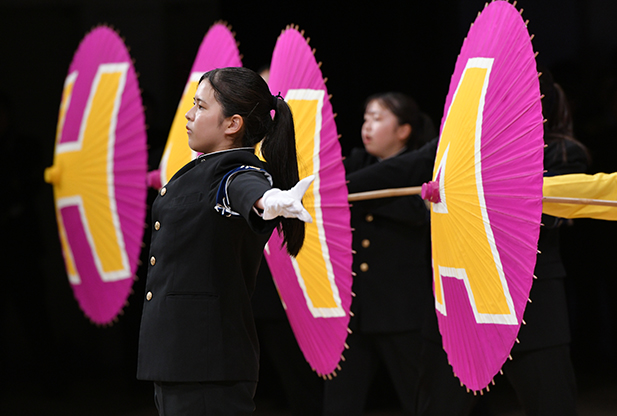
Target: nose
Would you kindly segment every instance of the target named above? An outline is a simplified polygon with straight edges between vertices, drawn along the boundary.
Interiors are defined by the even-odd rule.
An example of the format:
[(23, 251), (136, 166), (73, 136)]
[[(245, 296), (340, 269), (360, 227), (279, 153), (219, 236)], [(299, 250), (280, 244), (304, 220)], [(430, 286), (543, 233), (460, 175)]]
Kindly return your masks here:
[(192, 121), (192, 116), (195, 106), (192, 106), (189, 110), (185, 115), (185, 118), (190, 121), (191, 119)]

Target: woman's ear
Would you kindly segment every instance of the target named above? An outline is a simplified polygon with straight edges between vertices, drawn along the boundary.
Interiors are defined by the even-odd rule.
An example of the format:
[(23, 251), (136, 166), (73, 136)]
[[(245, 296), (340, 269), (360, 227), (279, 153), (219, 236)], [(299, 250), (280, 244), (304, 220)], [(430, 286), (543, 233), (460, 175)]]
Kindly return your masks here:
[(234, 116), (228, 117), (225, 121), (226, 124), (227, 122), (227, 128), (226, 126), (225, 134), (233, 136), (235, 135), (241, 131), (243, 127), (243, 119), (240, 115), (236, 114), (232, 115)]
[(396, 132), (397, 136), (398, 139), (403, 141), (406, 142), (409, 138), (410, 137), (412, 132), (412, 128), (410, 124), (406, 122), (406, 124), (399, 125)]

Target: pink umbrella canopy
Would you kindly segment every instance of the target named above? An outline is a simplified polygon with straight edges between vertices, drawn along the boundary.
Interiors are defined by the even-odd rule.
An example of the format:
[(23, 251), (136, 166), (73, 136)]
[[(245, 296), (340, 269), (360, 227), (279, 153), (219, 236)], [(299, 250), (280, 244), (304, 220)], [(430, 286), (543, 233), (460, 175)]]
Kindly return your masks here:
[(69, 281), (79, 305), (89, 319), (96, 324), (107, 324), (114, 320), (125, 305), (131, 290), (141, 248), (146, 210), (147, 142), (143, 107), (137, 79), (128, 51), (119, 35), (109, 27), (99, 26), (86, 35), (76, 51), (65, 81), (59, 113), (53, 166), (45, 171), (45, 180), (53, 184), (59, 235)]
[(275, 231), (265, 249), (266, 258), (286, 310), (287, 315), (299, 345), (310, 365), (320, 376), (328, 376), (335, 372), (344, 349), (348, 328), (351, 299), (352, 263), (350, 216), (345, 174), (334, 116), (323, 76), (308, 42), (295, 27), (288, 27), (279, 37), (275, 46), (271, 63), (269, 84), (274, 96), (280, 92), (290, 106), (294, 117), (300, 173), (301, 178), (314, 174), (316, 178), (304, 197), (303, 201), (314, 221), (306, 225), (306, 239), (302, 249), (296, 258), (291, 258), (281, 246), (282, 239)]
[(526, 25), (517, 9), (506, 1), (493, 1), (481, 12), (470, 29), (457, 60), (446, 101), (433, 177), (435, 193), (431, 206), (433, 265), (435, 304), (444, 347), (455, 374), (470, 390), (481, 390), (486, 387), (508, 358), (518, 333), (533, 279), (542, 207), (543, 161), (543, 119), (536, 61)]
[(188, 145), (185, 114), (191, 108), (195, 91), (200, 77), (206, 72), (213, 69), (223, 67), (242, 67), (239, 51), (233, 33), (225, 23), (219, 22), (210, 27), (199, 48), (174, 118), (158, 170), (149, 172), (149, 185), (155, 188), (160, 188), (162, 184), (166, 184), (179, 169), (198, 155)]

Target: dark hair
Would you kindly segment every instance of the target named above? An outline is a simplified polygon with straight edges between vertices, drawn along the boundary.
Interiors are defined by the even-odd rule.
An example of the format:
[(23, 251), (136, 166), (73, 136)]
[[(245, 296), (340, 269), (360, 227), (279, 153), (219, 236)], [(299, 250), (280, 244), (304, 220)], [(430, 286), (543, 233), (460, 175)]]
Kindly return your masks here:
[[(249, 69), (241, 67), (217, 68), (207, 72), (198, 81), (208, 80), (214, 91), (214, 97), (221, 106), (224, 118), (239, 114), (243, 119), (244, 125), (240, 138), (242, 146), (253, 147), (261, 141), (261, 153), (268, 165), (268, 171), (273, 178), (274, 188), (289, 189), (295, 185), (299, 179), (294, 126), (291, 110), (284, 100), (271, 94), (268, 85), (260, 75)], [(287, 246), (288, 253), (293, 256), (297, 255), (304, 243), (305, 226), (303, 222), (297, 219), (282, 218), (279, 229), (283, 235), (283, 244)], [(274, 119), (270, 114), (274, 109)]]
[(555, 82), (551, 73), (547, 68), (540, 68), (542, 74), (540, 77), (540, 88), (541, 92), (544, 96), (542, 100), (542, 108), (543, 116), (546, 120), (544, 124), (544, 143), (559, 142), (562, 149), (562, 160), (566, 162), (566, 140), (579, 146), (585, 151), (588, 161), (592, 161), (590, 155), (586, 146), (576, 139), (573, 128), (573, 121), (572, 114), (568, 100), (561, 86)]
[(386, 92), (372, 95), (368, 97), (365, 103), (365, 109), (372, 101), (376, 101), (394, 114), (397, 118), (399, 125), (409, 124), (411, 127), (411, 133), (407, 140), (406, 146), (410, 150), (414, 150), (419, 148), (437, 135), (435, 127), (433, 122), (428, 115), (422, 112), (414, 99), (404, 93), (398, 92)]

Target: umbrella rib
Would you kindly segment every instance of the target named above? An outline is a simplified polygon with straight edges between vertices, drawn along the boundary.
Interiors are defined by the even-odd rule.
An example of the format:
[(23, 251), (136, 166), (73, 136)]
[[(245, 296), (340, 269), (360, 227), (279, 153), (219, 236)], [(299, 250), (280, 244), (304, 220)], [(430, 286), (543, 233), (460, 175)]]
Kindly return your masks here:
[[(507, 216), (527, 223), (539, 225), (541, 223), (530, 220), (509, 214), (499, 210), (493, 209), (495, 208), (485, 207), (487, 211), (493, 212), (496, 214), (506, 215)], [(471, 215), (477, 219), (480, 219), (483, 224), (484, 222), (481, 216), (468, 210), (467, 214)], [(472, 206), (476, 206), (474, 203), (466, 201), (460, 201), (461, 204), (465, 203)], [(521, 196), (517, 199), (531, 199), (534, 197)], [(492, 195), (490, 197), (510, 197), (508, 196)], [(474, 221), (474, 223), (478, 223), (480, 221)], [(515, 198), (518, 196), (513, 196), (511, 197)], [(493, 225), (491, 222), (491, 228)], [(505, 232), (505, 230), (501, 230)]]
[[(488, 145), (494, 140), (499, 137), (502, 137), (503, 133), (509, 128), (517, 121), (529, 112), (533, 108), (536, 103), (534, 102), (530, 102), (525, 109), (520, 112), (517, 116), (509, 121), (509, 124), (505, 125), (500, 131), (490, 135), (487, 135), (487, 141), (482, 145), (484, 146)], [(542, 124), (539, 122), (535, 124), (531, 124), (531, 127), (525, 132), (519, 134), (509, 141), (505, 143), (504, 142), (502, 147), (513, 143), (524, 137), (528, 134), (534, 129)], [(491, 130), (489, 129), (494, 126), (494, 122), (493, 125), (487, 126), (487, 130)]]
[[(517, 98), (521, 96), (525, 91), (522, 87), (521, 89), (519, 81), (526, 72), (522, 70), (517, 73), (516, 78), (512, 79), (508, 79), (507, 89), (504, 91), (498, 101), (503, 102), (506, 96), (514, 87), (519, 87), (517, 90), (518, 94), (516, 97)], [(500, 73), (504, 66), (506, 61), (499, 60), (499, 65), (494, 68), (496, 73)], [(510, 104), (510, 106), (504, 109), (500, 108), (500, 110), (503, 110), (502, 113), (506, 113), (510, 109), (512, 105), (516, 103), (516, 99), (514, 99)], [(519, 50), (523, 50), (522, 46)], [(514, 45), (510, 45), (511, 47)], [(529, 63), (526, 64), (529, 65)]]
[[(517, 175), (513, 175), (509, 176), (506, 178), (502, 178), (488, 179), (490, 180), (483, 179), (482, 183), (484, 184), (501, 183), (506, 180), (516, 179), (520, 179), (525, 178), (537, 176), (542, 176), (543, 171), (539, 171), (535, 172), (525, 172)], [(527, 197), (521, 195), (520, 197), (527, 198)]]
[[(483, 173), (490, 170), (494, 168), (501, 167), (506, 164), (517, 161), (519, 159), (525, 159), (525, 156), (532, 155), (538, 151), (538, 149), (532, 148), (522, 152), (518, 155), (515, 156), (508, 159), (505, 159), (496, 164), (491, 165), (483, 167)], [(540, 171), (531, 173), (532, 175), (539, 174), (543, 174), (544, 168)], [(503, 177), (499, 179), (509, 179), (507, 178), (503, 178)]]

